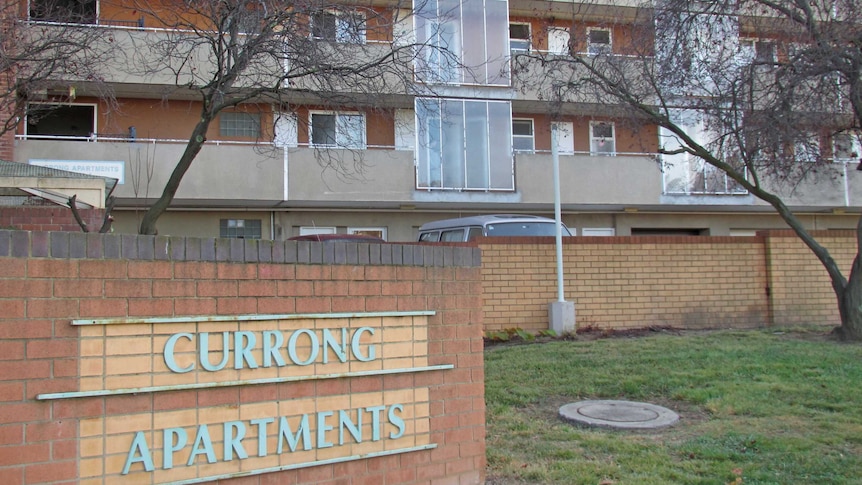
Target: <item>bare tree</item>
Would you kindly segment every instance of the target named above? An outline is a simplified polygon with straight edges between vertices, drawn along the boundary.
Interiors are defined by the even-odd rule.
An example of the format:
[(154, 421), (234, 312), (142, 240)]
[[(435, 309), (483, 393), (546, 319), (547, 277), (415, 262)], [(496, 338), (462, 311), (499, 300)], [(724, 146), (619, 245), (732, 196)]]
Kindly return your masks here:
[[(157, 221), (171, 203), (183, 177), (205, 143), (210, 126), (220, 112), (247, 103), (268, 103), (276, 106), (305, 103), (333, 105), (374, 106), (381, 103), (384, 95), (403, 94), (412, 90), (412, 59), (419, 51), (410, 39), (398, 35), (398, 25), (409, 20), (404, 13), (412, 11), (412, 5), (388, 4), (385, 8), (373, 7), (368, 3), (332, 2), (328, 0), (303, 0), (287, 4), (276, 0), (209, 0), (165, 3), (140, 2), (135, 6), (149, 26), (165, 27), (161, 31), (130, 36), (126, 48), (136, 53), (129, 67), (138, 75), (161, 79), (202, 102), (199, 120), (191, 131), (188, 142), (161, 195), (149, 208), (142, 218), (139, 230), (140, 234), (155, 234)], [(374, 37), (376, 42), (366, 42), (366, 37)]]
[[(536, 53), (519, 57), (514, 68), (522, 83), (532, 84), (561, 107), (567, 102), (611, 104), (641, 121), (659, 126), (661, 156), (666, 170), (679, 157), (702, 160), (712, 170), (703, 172), (702, 188), (709, 192), (709, 184), (727, 181), (726, 191), (750, 194), (770, 204), (827, 269), (836, 296), (842, 325), (835, 331), (843, 339), (862, 340), (862, 262), (858, 253), (847, 278), (824, 246), (804, 226), (787, 202), (802, 187), (845, 176), (831, 159), (841, 156), (859, 161), (859, 129), (862, 124), (862, 3), (858, 0), (654, 0), (637, 9), (637, 14), (626, 20), (633, 33), (632, 43), (615, 53), (597, 50), (585, 55), (548, 55)], [(587, 2), (573, 8), (572, 23), (602, 2)], [(538, 62), (546, 74), (537, 80), (532, 74)], [(857, 245), (862, 242), (862, 219), (857, 226)], [(834, 150), (823, 149), (822, 140), (834, 141)], [(719, 174), (710, 182), (708, 173)]]
[(95, 2), (75, 2), (59, 0), (35, 0), (28, 2), (13, 0), (0, 0), (0, 135), (16, 130), (20, 121), (26, 117), (34, 118), (50, 115), (50, 106), (73, 101), (76, 96), (75, 84), (81, 83), (110, 102), (112, 98), (101, 71), (107, 60), (116, 56), (115, 47), (108, 30), (92, 27), (95, 17)]

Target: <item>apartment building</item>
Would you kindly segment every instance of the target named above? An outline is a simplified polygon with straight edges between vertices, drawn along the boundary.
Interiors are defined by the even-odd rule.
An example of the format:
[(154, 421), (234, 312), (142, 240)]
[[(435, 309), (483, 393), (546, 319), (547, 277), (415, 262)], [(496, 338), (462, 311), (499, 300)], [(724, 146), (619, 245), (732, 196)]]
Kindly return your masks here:
[[(658, 234), (743, 235), (786, 226), (772, 208), (709, 166), (686, 154), (658, 154), (669, 133), (594, 96), (553, 97), (553, 64), (542, 61), (553, 58), (607, 56), (635, 59), (646, 38), (658, 45), (649, 3), (631, 1), (433, 0), (404, 6), (385, 0), (336, 9), (330, 5), (307, 17), (307, 38), (334, 51), (358, 47), (389, 50), (394, 45), (417, 44), (403, 63), (410, 77), (408, 88), (349, 97), (350, 85), (304, 83), (285, 84), (277, 100), (254, 98), (218, 113), (207, 133), (207, 140), (181, 182), (168, 211), (158, 220), (158, 234), (282, 239), (312, 233), (369, 233), (391, 241), (415, 241), (417, 227), (430, 220), (486, 213), (553, 214), (553, 154), (559, 156), (562, 220), (579, 236)], [(83, 26), (106, 31), (123, 51), (104, 79), (114, 98), (107, 102), (90, 79), (61, 79), (28, 100), (34, 109), (16, 132), (0, 142), (12, 148), (12, 161), (117, 178), (114, 231), (136, 233), (145, 208), (160, 195), (200, 116), (201, 103), (178, 76), (133, 69), (144, 42), (171, 32), (170, 23), (155, 21), (127, 1), (92, 0), (73, 3)], [(862, 205), (862, 189), (856, 169), (860, 154), (857, 138), (817, 135), (822, 156), (833, 160), (834, 177), (796, 185), (786, 192), (786, 200), (810, 229), (854, 228)], [(739, 48), (756, 60), (783, 55), (787, 39), (773, 32), (764, 35), (743, 25), (736, 33)], [(28, 14), (33, 26), (55, 23), (48, 1), (30, 0)], [(692, 123), (693, 137), (703, 127)], [(327, 89), (335, 96), (314, 96)], [(371, 17), (391, 20), (372, 24)]]

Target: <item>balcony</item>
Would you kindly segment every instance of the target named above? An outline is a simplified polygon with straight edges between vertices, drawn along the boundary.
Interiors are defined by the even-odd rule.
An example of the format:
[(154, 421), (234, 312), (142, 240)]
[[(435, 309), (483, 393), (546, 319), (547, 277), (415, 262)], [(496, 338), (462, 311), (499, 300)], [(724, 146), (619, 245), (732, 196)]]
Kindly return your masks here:
[[(181, 183), (174, 202), (174, 207), (254, 207), (261, 208), (296, 207), (390, 209), (406, 204), (427, 208), (454, 208), (495, 211), (545, 209), (552, 205), (553, 175), (551, 153), (515, 153), (515, 191), (448, 190), (416, 189), (414, 151), (372, 146), (365, 150), (325, 149), (306, 146), (283, 148), (261, 143), (207, 142)], [(560, 155), (561, 202), (566, 210), (617, 210), (626, 206), (660, 210), (678, 206), (687, 207), (710, 206), (736, 210), (746, 207), (768, 211), (764, 203), (730, 185), (721, 185), (726, 178), (713, 175), (708, 182), (691, 176), (688, 190), (668, 190), (673, 172), (664, 172), (656, 156), (639, 153), (619, 153), (615, 156), (595, 156), (581, 152)], [(136, 206), (158, 197), (186, 143), (182, 140), (104, 138), (29, 139), (18, 137), (14, 160), (21, 163), (78, 162), (95, 170), (120, 169), (122, 178), (115, 191), (119, 206)], [(862, 200), (862, 176), (853, 163), (836, 162), (799, 184), (779, 187), (792, 208), (818, 210), (859, 205)]]

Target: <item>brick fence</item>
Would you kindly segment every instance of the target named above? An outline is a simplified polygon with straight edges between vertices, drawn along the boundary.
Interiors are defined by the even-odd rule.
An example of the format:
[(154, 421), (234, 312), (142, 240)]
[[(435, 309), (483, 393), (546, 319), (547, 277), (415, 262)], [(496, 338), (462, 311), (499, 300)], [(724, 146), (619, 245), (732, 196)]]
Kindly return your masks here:
[[(52, 206), (28, 206), (0, 207), (0, 229), (13, 229), (29, 231), (59, 231), (82, 232), (80, 225), (76, 222), (71, 210), (67, 207), (51, 205)], [(79, 213), (91, 232), (97, 232), (102, 226), (105, 213), (105, 209), (80, 209)]]
[[(624, 329), (664, 326), (685, 328), (752, 327), (767, 325), (808, 323), (838, 325), (839, 319), (835, 298), (826, 272), (808, 248), (793, 234), (787, 231), (769, 231), (754, 237), (580, 237), (564, 238), (564, 283), (566, 300), (575, 302), (578, 328)], [(487, 331), (515, 328), (537, 331), (548, 327), (548, 303), (557, 299), (554, 238), (484, 238), (478, 244), (482, 251), (482, 275), (484, 298), (484, 322)], [(851, 231), (813, 232), (829, 250), (846, 275), (856, 253), (855, 234)]]
[[(482, 483), (485, 467), (481, 289), (479, 249), (406, 245), (325, 245), (308, 243), (16, 231), (0, 230), (0, 417), (0, 476), (4, 485), (39, 483), (191, 483), (199, 477), (219, 476), (225, 484), (379, 484), (410, 483), (463, 484)], [(349, 362), (336, 373), (320, 375), (326, 360), (290, 372), (318, 372), (310, 379), (271, 372), (275, 380), (212, 388), (170, 387), (190, 379), (212, 380), (214, 373), (192, 371), (192, 352), (169, 358), (165, 340), (192, 345), (191, 328), (222, 325), (221, 320), (232, 321), (235, 352), (263, 329), (288, 329), (297, 318), (310, 337), (320, 320), (380, 339), (363, 345), (378, 346), (378, 374), (355, 373), (353, 364), (372, 365), (376, 362)], [(274, 432), (273, 419), (260, 418), (257, 411), (298, 419), (317, 416), (317, 431), (300, 434), (307, 422), (301, 422), (295, 435), (272, 436), (270, 446), (241, 434)], [(338, 455), (341, 438), (353, 445), (348, 455), (366, 455), (372, 458), (351, 460)], [(291, 439), (313, 446), (293, 455), (280, 450)], [(224, 420), (206, 436), (193, 420)], [(338, 414), (341, 408), (374, 421), (350, 427), (353, 414)], [(229, 371), (242, 380), (247, 372), (268, 371), (262, 363), (258, 368)], [(234, 321), (244, 314), (269, 319), (262, 323)], [(254, 351), (244, 356), (247, 363), (269, 358)], [(271, 472), (242, 477), (260, 465)], [(117, 394), (97, 395), (101, 389), (120, 389)], [(164, 360), (149, 349), (165, 347)], [(158, 451), (166, 442), (178, 452)], [(208, 316), (199, 323), (187, 323), (194, 316)], [(159, 373), (164, 366), (187, 368)], [(296, 466), (296, 461), (316, 463), (311, 467)], [(369, 321), (382, 321), (376, 333)], [(349, 327), (358, 318), (363, 328)], [(235, 356), (238, 370), (244, 358)]]

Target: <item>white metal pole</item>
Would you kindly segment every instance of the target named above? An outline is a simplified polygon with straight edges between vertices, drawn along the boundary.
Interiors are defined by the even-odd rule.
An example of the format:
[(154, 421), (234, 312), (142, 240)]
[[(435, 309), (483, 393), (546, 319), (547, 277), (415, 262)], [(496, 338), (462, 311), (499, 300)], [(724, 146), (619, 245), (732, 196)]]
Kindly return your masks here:
[(563, 261), (562, 240), (561, 201), (559, 169), (558, 136), (557, 132), (559, 127), (557, 123), (551, 123), (551, 147), (553, 163), (554, 204), (556, 232), (556, 262), (558, 297), (558, 302), (564, 302)]

